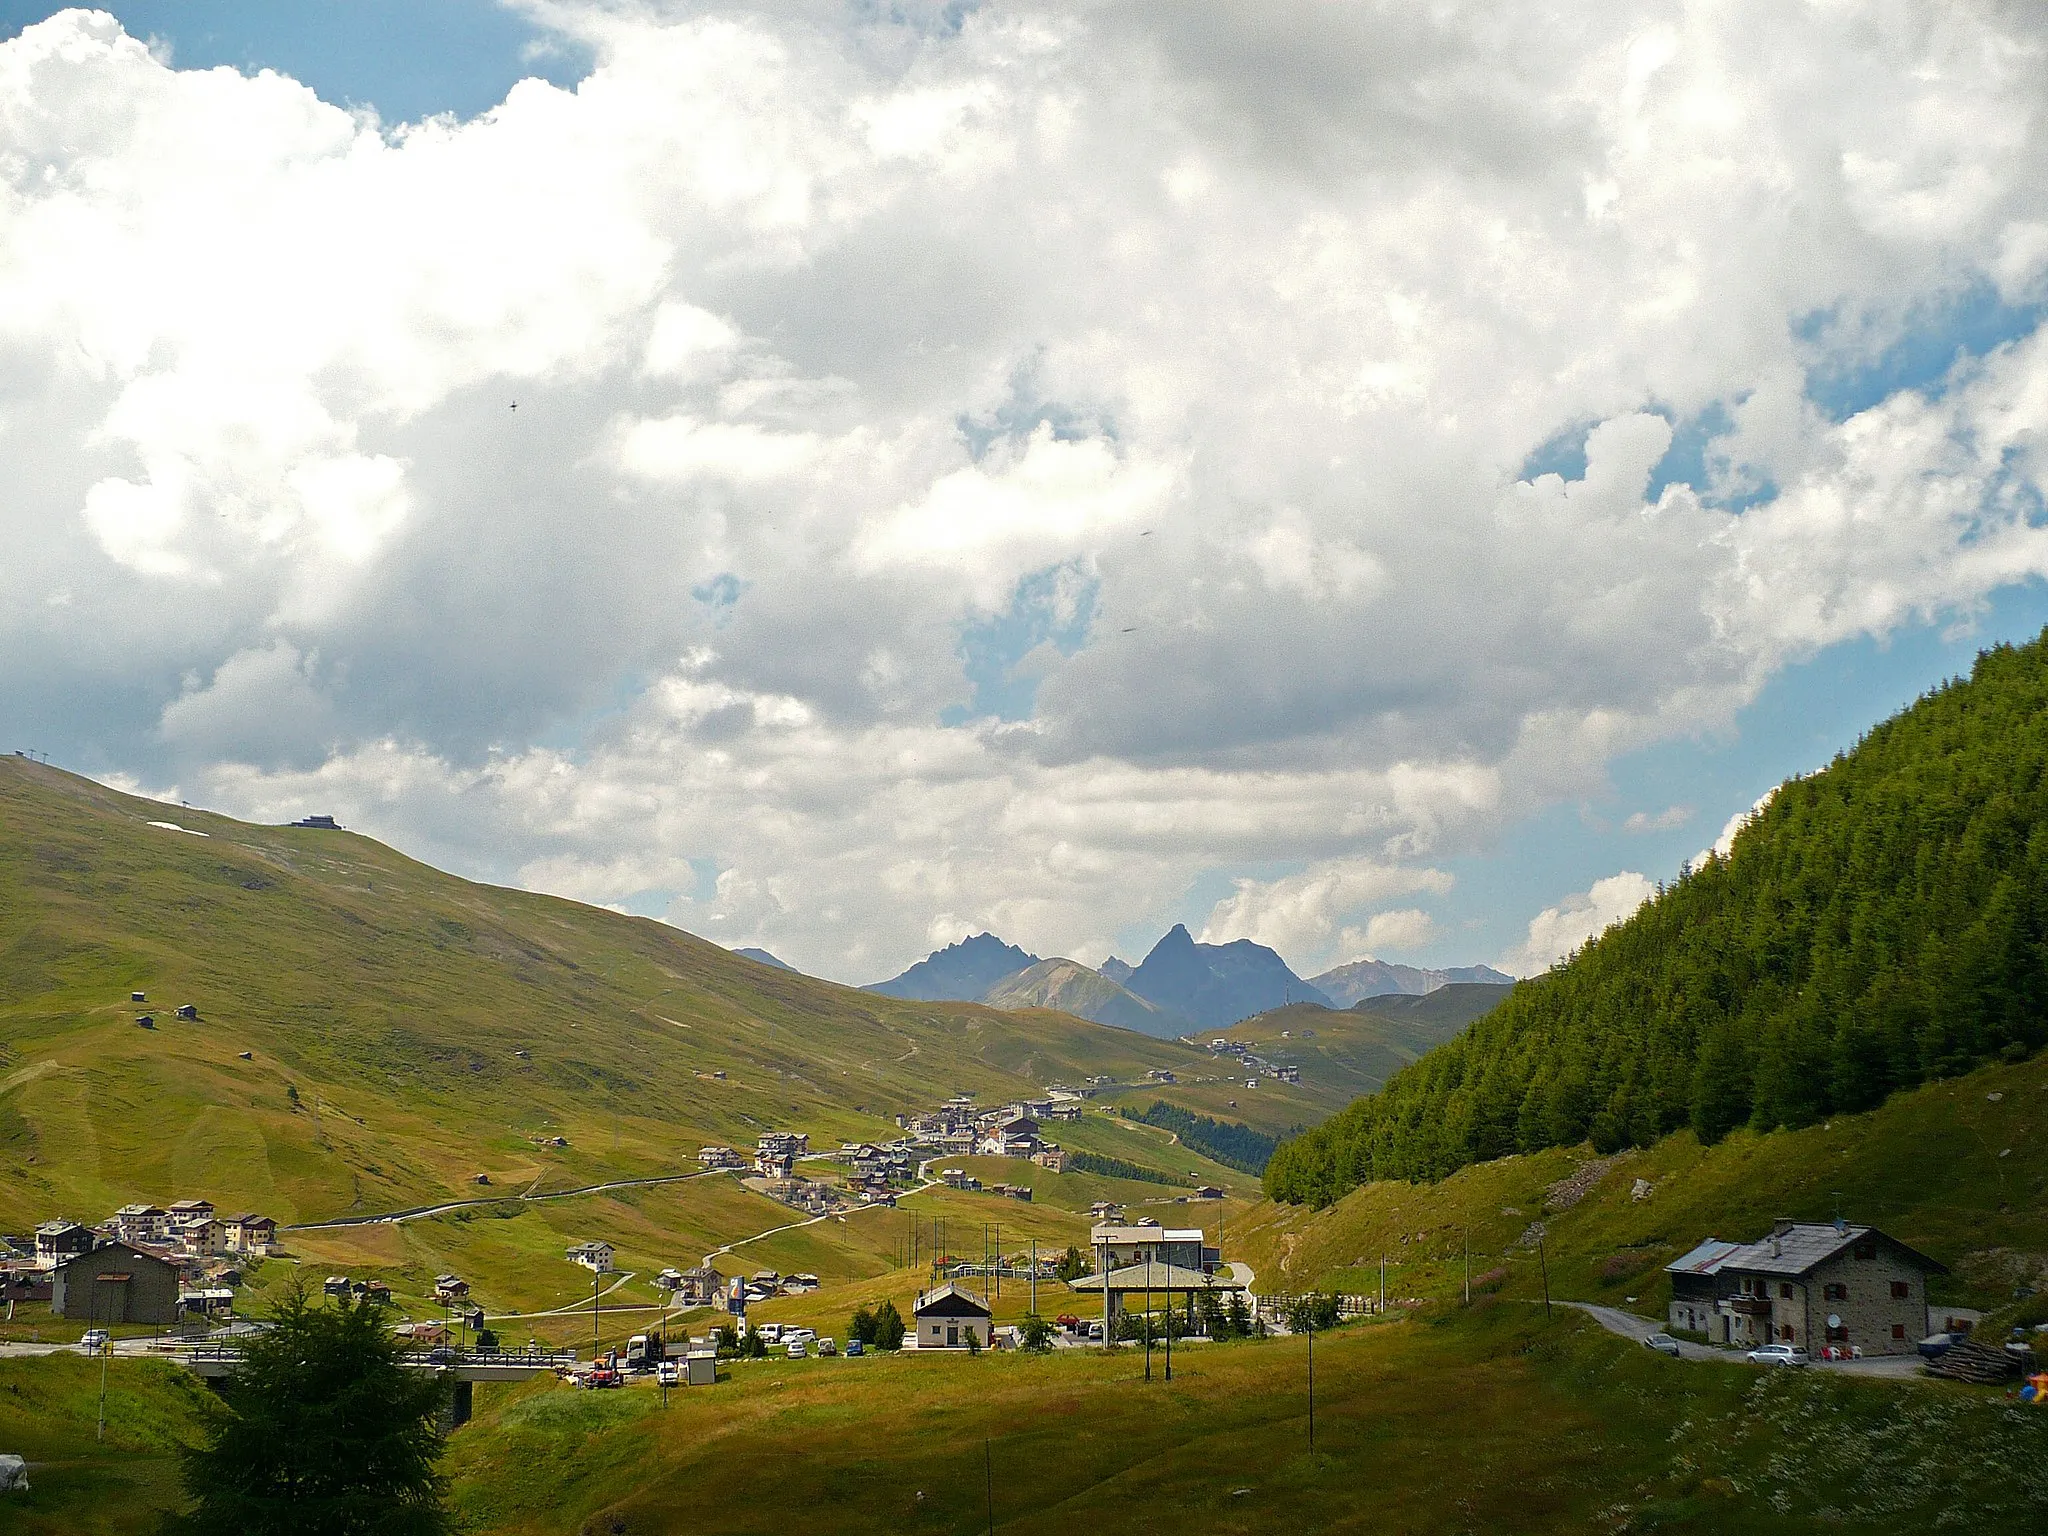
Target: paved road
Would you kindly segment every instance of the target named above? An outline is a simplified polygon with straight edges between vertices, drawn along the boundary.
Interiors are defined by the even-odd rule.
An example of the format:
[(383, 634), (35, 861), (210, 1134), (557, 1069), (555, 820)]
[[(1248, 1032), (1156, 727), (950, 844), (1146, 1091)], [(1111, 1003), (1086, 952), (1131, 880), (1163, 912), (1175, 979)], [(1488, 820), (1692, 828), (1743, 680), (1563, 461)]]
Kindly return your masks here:
[[(1847, 1375), (1896, 1379), (1920, 1376), (1921, 1363), (1917, 1356), (1880, 1356), (1856, 1360), (1835, 1362), (1814, 1360), (1811, 1367)], [(1617, 1308), (1587, 1303), (1564, 1301), (1557, 1304), (1576, 1308), (1591, 1316), (1610, 1332), (1638, 1341), (1661, 1329), (1659, 1322)], [(1713, 1347), (1678, 1339), (1681, 1359), (1747, 1364), (1743, 1351)]]
[(377, 1214), (349, 1216), (316, 1223), (290, 1224), (280, 1229), (287, 1231), (337, 1229), (376, 1224), (395, 1224), (429, 1217), (456, 1210), (513, 1202), (532, 1202), (563, 1199), (622, 1189), (662, 1185), (715, 1176), (725, 1170), (707, 1170), (694, 1173), (618, 1180), (564, 1190), (539, 1193), (526, 1192), (465, 1199)]

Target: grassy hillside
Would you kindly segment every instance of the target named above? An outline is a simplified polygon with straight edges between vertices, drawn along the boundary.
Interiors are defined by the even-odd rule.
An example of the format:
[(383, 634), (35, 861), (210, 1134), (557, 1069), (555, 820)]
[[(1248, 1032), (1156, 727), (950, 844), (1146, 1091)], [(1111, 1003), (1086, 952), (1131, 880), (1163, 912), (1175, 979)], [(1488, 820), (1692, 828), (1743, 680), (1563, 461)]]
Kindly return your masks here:
[[(749, 1142), (766, 1126), (808, 1130), (816, 1145), (894, 1132), (888, 1117), (969, 1089), (990, 1100), (1097, 1073), (1134, 1077), (1157, 1065), (1187, 1071), (1204, 1059), (1185, 1047), (1047, 1012), (1013, 1015), (971, 1005), (898, 1002), (752, 963), (670, 927), (565, 901), (453, 879), (354, 833), (259, 826), (130, 797), (22, 758), (0, 764), (0, 1044), (0, 1231), (58, 1214), (97, 1219), (127, 1200), (201, 1196), (298, 1222), (486, 1193), (554, 1189), (687, 1168), (703, 1141)], [(662, 1251), (760, 1226), (780, 1208), (733, 1190), (693, 1184), (647, 1199), (677, 1236)], [(534, 1227), (533, 1251), (593, 1223), (563, 1204), (442, 1236), (415, 1257), (433, 1264), (486, 1231)], [(147, 991), (156, 1029), (137, 1028), (129, 991)], [(171, 1017), (183, 1002), (199, 1005), (197, 1024)]]
[(1650, 1144), (1684, 1126), (1709, 1143), (1737, 1127), (1798, 1127), (1877, 1105), (1899, 1089), (1959, 1074), (1989, 1060), (2019, 1061), (2048, 1043), (2048, 635), (2029, 646), (1983, 652), (1968, 680), (1948, 684), (1874, 730), (1821, 773), (1788, 782), (1735, 839), (1728, 859), (1713, 857), (1545, 976), (1523, 984), (1483, 1021), (1389, 1080), (1384, 1090), (1279, 1151), (1266, 1171), (1275, 1198), (1325, 1203), (1372, 1176), (1439, 1177), (1473, 1161), (1589, 1140), (1603, 1151)]
[(1325, 1209), (1263, 1203), (1233, 1227), (1235, 1248), (1273, 1289), (1376, 1288), (1380, 1257), (1389, 1257), (1389, 1293), (1403, 1297), (1456, 1295), (1468, 1243), (1475, 1276), (1505, 1267), (1507, 1294), (1538, 1297), (1542, 1281), (1531, 1226), (1541, 1220), (1553, 1293), (1661, 1312), (1669, 1299), (1661, 1267), (1706, 1236), (1753, 1240), (1777, 1217), (1870, 1222), (1949, 1265), (1955, 1274), (1932, 1287), (1936, 1299), (1989, 1308), (2013, 1304), (2016, 1288), (2048, 1286), (2048, 1056), (1901, 1093), (1875, 1112), (1838, 1117), (1798, 1131), (1737, 1131), (1709, 1148), (1684, 1131), (1654, 1146), (1601, 1157), (1589, 1146), (1554, 1148), (1469, 1166), (1439, 1182), (1378, 1181), (1360, 1187)]
[[(1227, 1533), (1322, 1531), (1917, 1531), (1940, 1525), (1984, 1533), (2033, 1531), (2048, 1491), (2047, 1422), (1982, 1390), (1673, 1362), (1601, 1333), (1582, 1318), (1501, 1303), (1400, 1324), (1353, 1326), (1315, 1341), (1315, 1452), (1309, 1453), (1305, 1346), (1299, 1339), (1177, 1349), (1174, 1382), (1145, 1381), (1141, 1353), (754, 1362), (728, 1366), (719, 1384), (661, 1396), (649, 1387), (589, 1394), (548, 1382), (477, 1389), (478, 1419), (454, 1435), (446, 1460), (456, 1507), (471, 1529), (534, 1536), (698, 1532), (1066, 1532), (1078, 1524)], [(190, 1434), (205, 1405), (130, 1362), (115, 1366), (116, 1392), (162, 1420), (117, 1453), (95, 1447), (82, 1360), (59, 1368), (60, 1423), (36, 1426), (40, 1453), (65, 1459), (20, 1506), (26, 1531), (137, 1530), (173, 1498), (162, 1448)], [(49, 1393), (44, 1361), (0, 1361), (0, 1437), (15, 1429), (10, 1393)]]

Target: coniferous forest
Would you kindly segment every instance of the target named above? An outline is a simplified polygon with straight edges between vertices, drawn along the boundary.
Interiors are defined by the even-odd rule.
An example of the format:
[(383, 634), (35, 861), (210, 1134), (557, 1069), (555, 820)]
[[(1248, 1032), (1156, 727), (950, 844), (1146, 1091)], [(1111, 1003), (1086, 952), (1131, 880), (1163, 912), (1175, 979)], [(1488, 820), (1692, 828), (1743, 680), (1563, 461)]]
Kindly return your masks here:
[(1476, 1160), (1589, 1140), (1600, 1152), (1647, 1144), (1686, 1126), (1711, 1143), (1740, 1125), (1769, 1130), (1874, 1107), (1894, 1091), (2000, 1059), (2021, 1060), (2048, 1041), (2048, 633), (2027, 646), (1982, 652), (1971, 674), (1923, 697), (1817, 774), (1788, 781), (1734, 839), (1729, 857), (1711, 857), (1542, 977), (1521, 984), (1502, 1005), (1325, 1124), (1279, 1146), (1265, 1172), (1266, 1191), (1277, 1200), (1326, 1204), (1371, 1178), (1436, 1179)]

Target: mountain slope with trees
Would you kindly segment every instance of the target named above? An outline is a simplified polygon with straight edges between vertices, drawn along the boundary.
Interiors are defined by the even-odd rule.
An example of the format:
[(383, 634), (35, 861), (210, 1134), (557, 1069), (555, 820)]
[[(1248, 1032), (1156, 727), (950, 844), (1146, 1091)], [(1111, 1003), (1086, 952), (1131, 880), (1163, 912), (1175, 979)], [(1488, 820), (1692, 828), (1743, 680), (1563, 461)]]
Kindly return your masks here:
[(1520, 986), (1496, 1009), (1335, 1118), (1276, 1150), (1265, 1183), (1276, 1200), (1325, 1204), (1371, 1178), (1433, 1179), (1490, 1157), (1588, 1141), (1601, 1151), (1646, 1145), (1687, 1126), (1709, 1145), (1736, 1127), (1796, 1127), (1881, 1104), (1890, 1093), (1996, 1060), (2022, 1061), (2048, 1041), (2048, 639), (1982, 652), (1970, 676), (1929, 693), (1816, 774), (1786, 782), (1732, 843), (1547, 974)]

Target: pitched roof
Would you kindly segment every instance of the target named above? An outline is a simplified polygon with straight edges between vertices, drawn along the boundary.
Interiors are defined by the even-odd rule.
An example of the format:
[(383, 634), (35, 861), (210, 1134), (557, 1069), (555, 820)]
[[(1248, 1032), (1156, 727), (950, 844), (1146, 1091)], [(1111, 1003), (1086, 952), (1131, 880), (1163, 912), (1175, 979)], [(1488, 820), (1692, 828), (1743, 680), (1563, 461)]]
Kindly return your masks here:
[(986, 1318), (992, 1315), (990, 1308), (979, 1296), (949, 1281), (931, 1292), (921, 1295), (914, 1310), (915, 1316), (969, 1316)]
[(1666, 1273), (1711, 1276), (1717, 1272), (1728, 1255), (1738, 1251), (1741, 1245), (1709, 1237), (1687, 1253), (1665, 1267)]
[(1719, 1262), (1716, 1269), (1796, 1278), (1805, 1274), (1866, 1238), (1881, 1242), (1929, 1272), (1947, 1274), (1946, 1267), (1872, 1227), (1825, 1223), (1792, 1223), (1756, 1242), (1739, 1246)]
[[(1107, 1277), (1109, 1290), (1119, 1293), (1153, 1291), (1157, 1292), (1216, 1289), (1221, 1290), (1240, 1290), (1245, 1288), (1233, 1279), (1217, 1277), (1188, 1267), (1156, 1261), (1150, 1264), (1136, 1263), (1111, 1271)], [(1071, 1288), (1080, 1291), (1101, 1291), (1104, 1287), (1103, 1276), (1087, 1276), (1071, 1282)]]

